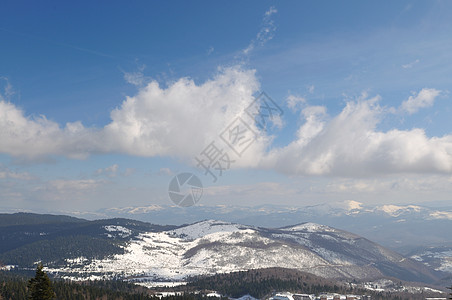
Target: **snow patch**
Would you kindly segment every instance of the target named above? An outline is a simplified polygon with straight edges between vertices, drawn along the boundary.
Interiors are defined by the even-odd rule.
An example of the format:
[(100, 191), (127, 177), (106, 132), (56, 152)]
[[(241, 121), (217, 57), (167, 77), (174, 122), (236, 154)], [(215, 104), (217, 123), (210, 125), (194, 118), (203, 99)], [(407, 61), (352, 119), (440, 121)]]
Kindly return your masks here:
[[(131, 235), (132, 233), (133, 232), (129, 229), (122, 226), (116, 225), (108, 225), (102, 227), (108, 232), (114, 233), (119, 236), (123, 238), (125, 238)], [(114, 237), (112, 234), (106, 233), (108, 237)]]
[(317, 232), (335, 232), (336, 230), (332, 228), (327, 226), (309, 222), (297, 225), (291, 227), (281, 228), (282, 231), (298, 231)]
[(390, 205), (384, 205), (382, 206), (377, 208), (377, 209), (382, 211), (393, 217), (397, 217), (404, 213), (410, 212), (412, 211), (416, 212), (420, 212), (421, 211), (421, 207), (413, 205), (404, 206)]
[(452, 212), (444, 211), (434, 211), (436, 212), (432, 212), (428, 215), (434, 219), (443, 219), (452, 220)]

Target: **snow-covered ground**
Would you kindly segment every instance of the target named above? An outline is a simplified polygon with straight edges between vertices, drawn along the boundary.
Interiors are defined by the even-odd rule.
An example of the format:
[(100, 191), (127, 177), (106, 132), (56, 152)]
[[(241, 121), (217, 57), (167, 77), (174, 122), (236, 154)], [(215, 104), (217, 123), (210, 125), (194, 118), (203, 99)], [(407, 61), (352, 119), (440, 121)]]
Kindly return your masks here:
[(132, 233), (133, 232), (129, 229), (122, 226), (116, 225), (108, 225), (103, 227), (107, 232), (106, 235), (109, 237), (114, 237), (115, 235), (125, 238), (131, 235)]
[(428, 287), (402, 285), (398, 284), (391, 280), (387, 279), (381, 279), (379, 280), (370, 282), (366, 282), (358, 285), (354, 284), (352, 285), (364, 288), (370, 290), (380, 292), (406, 292), (416, 294), (424, 292), (442, 293), (442, 291)]
[(101, 279), (118, 275), (125, 278), (134, 277), (145, 277), (157, 279), (169, 279), (173, 281), (180, 281), (189, 276), (204, 274), (211, 274), (277, 266), (290, 268), (297, 267), (305, 269), (328, 264), (328, 262), (306, 250), (295, 249), (283, 244), (275, 244), (273, 240), (259, 235), (254, 228), (234, 224), (215, 221), (204, 221), (175, 230), (153, 233), (147, 233), (141, 234), (125, 246), (125, 253), (101, 260), (93, 260), (86, 264), (80, 264), (85, 259), (66, 260), (68, 264), (65, 268), (47, 268), (49, 272), (57, 273), (66, 278), (77, 279)]
[[(189, 276), (207, 275), (253, 269), (276, 267), (296, 269), (324, 277), (335, 278), (379, 278), (383, 275), (374, 265), (374, 261), (384, 261), (395, 265), (403, 261), (403, 257), (356, 235), (326, 226), (313, 223), (307, 223), (279, 229), (267, 229), (219, 221), (208, 220), (171, 230), (156, 232), (148, 232), (139, 234), (123, 245), (124, 253), (115, 255), (102, 259), (88, 259), (83, 257), (67, 260), (64, 267), (50, 267), (46, 270), (62, 278), (78, 280), (120, 278), (145, 282), (184, 282)], [(131, 234), (131, 230), (122, 226), (111, 225), (104, 227), (107, 234), (126, 236)]]
[(424, 263), (429, 266), (439, 271), (447, 272), (452, 273), (452, 247), (443, 249), (433, 248), (430, 250), (426, 250), (421, 253), (411, 256), (411, 258)]

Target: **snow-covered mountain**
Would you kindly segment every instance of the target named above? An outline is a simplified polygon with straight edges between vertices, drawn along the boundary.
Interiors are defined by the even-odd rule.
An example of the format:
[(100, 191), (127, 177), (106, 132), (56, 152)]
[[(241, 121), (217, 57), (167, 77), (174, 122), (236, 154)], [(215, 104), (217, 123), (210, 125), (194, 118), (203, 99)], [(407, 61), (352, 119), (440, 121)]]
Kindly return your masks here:
[[(396, 253), (357, 235), (327, 226), (314, 223), (307, 223), (275, 229), (250, 226), (220, 221), (209, 220), (166, 230), (139, 233), (123, 244), (124, 252), (99, 259), (89, 259), (82, 257), (75, 259), (66, 259), (63, 265), (49, 266), (48, 271), (60, 276), (82, 279), (91, 278), (146, 278), (150, 280), (175, 281), (182, 281), (189, 276), (220, 273), (242, 270), (276, 267), (296, 269), (329, 278), (377, 279), (387, 277), (395, 277), (403, 280), (432, 282), (438, 279), (438, 273), (419, 262)], [(130, 232), (126, 226), (116, 227), (108, 227), (104, 225), (105, 234), (119, 233), (122, 237)]]
[(93, 213), (78, 213), (73, 215), (91, 218), (109, 218), (116, 217), (129, 218), (148, 222), (180, 225), (210, 218), (223, 220), (236, 223), (267, 227), (276, 227), (305, 222), (319, 222), (323, 224), (353, 232), (370, 239), (391, 249), (407, 254), (422, 246), (443, 246), (452, 244), (452, 240), (449, 230), (452, 225), (452, 206), (443, 206), (431, 207), (416, 205), (399, 205), (389, 204), (375, 206), (353, 201), (331, 202), (301, 207), (277, 205), (268, 205), (253, 207), (229, 206), (225, 205), (211, 206), (198, 206), (183, 208), (174, 206), (154, 205), (138, 207), (111, 208)]

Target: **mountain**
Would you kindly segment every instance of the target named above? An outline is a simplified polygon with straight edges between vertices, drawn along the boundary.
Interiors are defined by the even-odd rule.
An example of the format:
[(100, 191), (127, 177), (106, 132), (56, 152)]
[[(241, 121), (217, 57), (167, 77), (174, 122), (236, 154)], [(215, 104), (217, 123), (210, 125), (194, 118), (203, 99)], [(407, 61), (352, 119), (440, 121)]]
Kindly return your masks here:
[(16, 213), (12, 214), (0, 214), (0, 227), (8, 226), (29, 225), (53, 224), (58, 223), (81, 223), (87, 221), (82, 219), (81, 219), (64, 215), (40, 214), (26, 213)]
[(13, 225), (8, 226), (4, 220), (0, 231), (3, 244), (0, 259), (4, 264), (30, 268), (36, 261), (41, 261), (48, 267), (48, 271), (60, 277), (78, 279), (124, 278), (156, 281), (160, 280), (181, 281), (190, 276), (275, 267), (291, 268), (328, 278), (351, 279), (375, 279), (387, 277), (394, 277), (409, 281), (433, 282), (439, 279), (440, 273), (413, 259), (407, 258), (355, 234), (316, 223), (307, 223), (279, 228), (266, 228), (212, 220), (204, 221), (182, 226), (163, 226), (125, 219), (113, 219), (90, 221), (79, 219), (61, 219), (59, 223), (49, 223), (47, 215), (42, 217), (42, 222), (36, 221), (37, 215), (31, 225), (23, 221), (19, 226), (15, 220), (24, 216), (16, 215), (8, 218)]
[(444, 246), (442, 247), (424, 247), (412, 252), (409, 256), (413, 259), (422, 262), (428, 266), (436, 270), (441, 271), (452, 273), (452, 246)]
[(31, 266), (37, 261), (60, 263), (67, 259), (76, 258), (82, 256), (92, 259), (105, 257), (114, 254), (123, 253), (123, 244), (141, 233), (164, 230), (174, 228), (174, 226), (165, 226), (155, 225), (143, 222), (117, 218), (115, 219), (90, 221), (82, 219), (65, 216), (44, 215), (25, 213), (17, 213), (13, 214), (0, 214), (0, 262), (10, 265)]
[(435, 282), (442, 276), (442, 272), (434, 270), (417, 259), (407, 258), (358, 235), (331, 227), (310, 222), (278, 228), (266, 228), (222, 221), (208, 220), (187, 225), (173, 226), (154, 225), (144, 222), (118, 218), (91, 221), (61, 216), (33, 215), (13, 214), (6, 218), (0, 217), (0, 237), (2, 241), (0, 249), (0, 261), (7, 265), (16, 265), (18, 269), (32, 267), (38, 261), (42, 261), (47, 267), (48, 271), (58, 277), (77, 279), (129, 278), (134, 280), (165, 281), (184, 281), (190, 276), (205, 275), (235, 271), (276, 267), (295, 269), (327, 278), (344, 279), (375, 279), (392, 277), (408, 281)]
[(153, 205), (138, 207), (111, 208), (91, 213), (87, 212), (78, 214), (91, 218), (95, 217), (110, 218), (114, 217), (127, 218), (156, 223), (167, 223), (180, 225), (206, 219), (218, 219), (231, 222), (256, 226), (269, 227), (285, 226), (302, 222), (319, 222), (326, 225), (350, 231), (372, 240), (384, 246), (407, 255), (420, 247), (429, 246), (452, 246), (452, 238), (449, 230), (452, 226), (452, 206), (442, 206), (432, 207), (416, 205), (380, 205), (376, 206), (368, 205), (355, 201), (335, 201), (308, 206), (265, 205), (253, 207), (220, 205), (216, 206), (206, 206), (200, 205), (183, 208), (175, 206)]

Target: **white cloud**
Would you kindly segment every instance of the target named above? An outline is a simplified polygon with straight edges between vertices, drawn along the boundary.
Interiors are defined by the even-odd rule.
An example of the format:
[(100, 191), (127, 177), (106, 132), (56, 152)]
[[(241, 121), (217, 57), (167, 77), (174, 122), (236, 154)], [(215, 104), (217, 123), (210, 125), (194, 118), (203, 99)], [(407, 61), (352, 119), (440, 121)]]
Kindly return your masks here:
[(440, 95), (441, 91), (435, 89), (423, 88), (418, 94), (414, 94), (407, 99), (407, 100), (403, 102), (399, 109), (404, 112), (406, 112), (409, 114), (414, 114), (422, 108), (431, 107), (434, 103), (436, 97)]
[(119, 168), (120, 167), (116, 164), (114, 164), (106, 168), (96, 170), (95, 173), (97, 175), (104, 175), (108, 177), (115, 177)]
[(276, 7), (271, 6), (265, 13), (262, 22), (261, 28), (255, 38), (250, 43), (247, 48), (244, 49), (243, 52), (246, 55), (253, 51), (256, 46), (261, 46), (273, 38), (276, 30), (276, 26), (272, 18), (271, 19), (272, 15), (277, 13)]
[[(63, 127), (43, 116), (35, 117), (27, 117), (24, 112), (8, 101), (0, 101), (0, 152), (31, 160), (50, 155), (61, 155), (71, 158), (83, 159), (91, 154), (102, 153), (120, 153), (144, 157), (166, 156), (192, 159), (220, 134), (229, 123), (237, 117), (249, 118), (243, 111), (254, 99), (253, 94), (260, 88), (254, 70), (245, 70), (239, 67), (221, 69), (214, 78), (198, 85), (188, 78), (182, 78), (163, 89), (154, 81), (141, 88), (135, 96), (126, 98), (122, 105), (111, 112), (111, 122), (103, 128), (86, 128), (80, 122), (68, 123)], [(242, 163), (249, 164), (252, 160), (256, 164), (268, 141), (264, 137), (250, 147)], [(252, 122), (249, 122), (255, 132), (259, 132)]]
[(129, 83), (136, 86), (142, 86), (145, 82), (145, 77), (143, 73), (141, 72), (124, 72), (124, 79)]
[[(19, 158), (37, 159), (51, 155), (61, 155), (71, 158), (84, 158), (91, 154), (116, 153), (147, 157), (163, 156), (181, 159), (194, 163), (194, 157), (213, 141), (220, 145), (219, 135), (237, 117), (250, 121), (244, 110), (254, 99), (252, 95), (260, 88), (254, 70), (245, 70), (239, 67), (223, 69), (212, 79), (198, 85), (188, 78), (182, 78), (163, 88), (154, 81), (141, 88), (135, 96), (129, 97), (117, 108), (111, 112), (111, 122), (103, 128), (86, 128), (80, 122), (68, 123), (63, 127), (43, 117), (28, 117), (12, 103), (0, 100), (0, 152)], [(294, 107), (298, 104), (305, 103), (300, 115), (304, 122), (298, 129), (294, 140), (286, 146), (273, 148), (271, 152), (266, 152), (273, 139), (257, 128), (253, 122), (248, 123), (259, 136), (239, 159), (231, 158), (235, 161), (232, 167), (266, 168), (293, 175), (319, 175), (355, 177), (397, 173), (452, 173), (452, 135), (437, 137), (428, 137), (422, 129), (378, 131), (378, 124), (389, 110), (379, 106), (379, 96), (369, 99), (364, 95), (356, 101), (348, 101), (342, 112), (335, 116), (329, 116), (325, 107), (307, 105), (302, 98), (288, 98), (289, 105)], [(440, 91), (433, 89), (423, 89), (402, 103), (401, 108), (409, 113), (433, 104)], [(98, 171), (108, 176), (116, 173), (117, 165)], [(227, 149), (225, 144), (220, 146)]]
[(128, 177), (132, 175), (136, 172), (136, 169), (132, 168), (126, 168), (124, 172), (122, 174), (123, 176)]
[(133, 72), (129, 72), (123, 71), (124, 80), (128, 83), (134, 85), (138, 87), (142, 87), (147, 83), (151, 81), (149, 77), (146, 77), (143, 73), (146, 67), (145, 65), (142, 65), (138, 66), (137, 70)]
[(62, 191), (68, 192), (73, 191), (77, 191), (90, 190), (94, 189), (105, 182), (101, 180), (88, 179), (72, 180), (60, 179), (56, 179), (58, 180), (52, 180), (48, 182), (46, 188), (47, 190)]
[(61, 128), (57, 123), (47, 120), (44, 116), (34, 117), (26, 117), (23, 112), (11, 103), (4, 101), (0, 101), (0, 141), (0, 152), (9, 154), (18, 157), (35, 158), (52, 154), (63, 155), (72, 158), (85, 158), (88, 154), (98, 152), (103, 148), (101, 139), (97, 139), (98, 131), (84, 128), (80, 122), (71, 123), (67, 123), (65, 128)]
[(402, 130), (394, 129), (384, 132), (378, 130), (377, 126), (386, 111), (378, 105), (379, 97), (367, 99), (365, 95), (360, 99), (348, 102), (340, 114), (328, 121), (325, 116), (326, 110), (320, 107), (308, 107), (303, 110), (305, 122), (298, 131), (297, 139), (285, 147), (276, 149), (269, 153), (263, 161), (262, 166), (289, 174), (300, 174), (359, 177), (382, 174), (401, 173), (452, 173), (452, 135), (428, 138), (423, 129)]
[(416, 59), (416, 60), (407, 64), (402, 65), (402, 68), (407, 69), (411, 68), (415, 65), (421, 61), (418, 59)]
[(265, 12), (265, 16), (271, 16), (273, 14), (277, 13), (277, 9), (273, 6), (269, 8), (269, 10)]
[[(128, 97), (119, 108), (115, 109), (111, 114), (112, 122), (103, 129), (103, 133), (107, 148), (123, 153), (140, 156), (173, 156), (191, 159), (202, 151), (209, 143), (218, 138), (218, 136), (230, 122), (239, 116), (246, 117), (243, 111), (253, 100), (253, 94), (258, 90), (259, 84), (255, 76), (255, 70), (246, 70), (236, 67), (222, 70), (218, 75), (202, 84), (198, 85), (188, 78), (182, 78), (164, 89), (159, 86), (157, 82), (151, 82), (134, 97)], [(263, 144), (255, 143), (254, 149), (262, 148)], [(256, 127), (254, 131), (260, 131)]]
[(265, 196), (266, 197), (270, 196), (275, 197), (290, 196), (296, 194), (297, 190), (286, 185), (280, 183), (274, 182), (261, 182), (256, 184), (238, 185), (230, 186), (226, 185), (220, 186), (211, 186), (204, 188), (203, 193), (206, 196), (213, 196), (217, 197), (220, 196), (235, 197), (242, 196), (249, 197), (249, 199), (259, 197)]
[(287, 98), (287, 105), (292, 111), (296, 111), (298, 107), (305, 104), (306, 103), (306, 99), (304, 97), (292, 95), (289, 95)]
[(92, 205), (99, 200), (95, 194), (108, 182), (104, 180), (86, 179), (57, 179), (53, 180), (47, 181), (31, 189), (32, 197), (33, 201), (37, 200), (46, 201), (57, 201), (57, 202), (74, 204), (83, 201), (90, 201)]
[(11, 96), (15, 94), (15, 93), (11, 84), (8, 78), (3, 76), (0, 76), (0, 81), (4, 81), (5, 82), (3, 90), (3, 93), (0, 93), (0, 101), (6, 101), (8, 98), (9, 100)]
[(175, 174), (171, 171), (171, 169), (170, 168), (161, 168), (158, 173), (158, 175), (163, 175), (170, 176)]
[(3, 167), (0, 164), (0, 179), (10, 179), (27, 180), (31, 180), (35, 178), (27, 172), (18, 172), (10, 170), (9, 168)]

